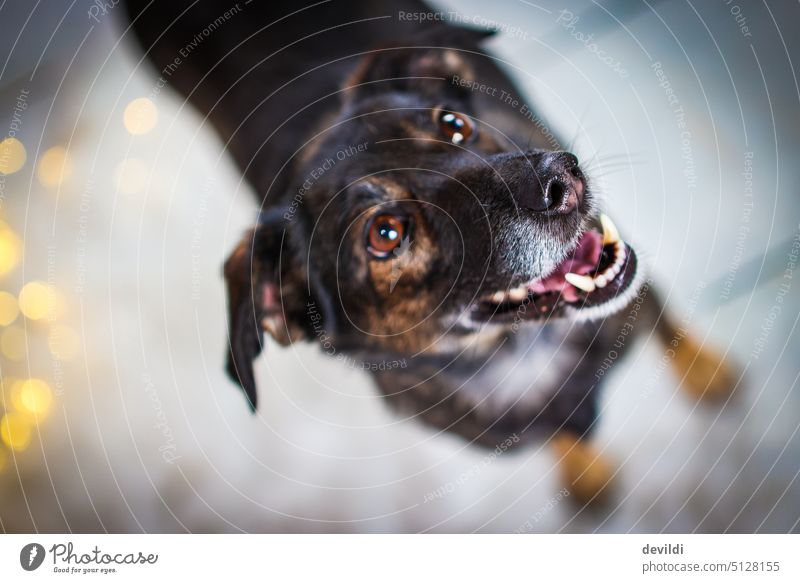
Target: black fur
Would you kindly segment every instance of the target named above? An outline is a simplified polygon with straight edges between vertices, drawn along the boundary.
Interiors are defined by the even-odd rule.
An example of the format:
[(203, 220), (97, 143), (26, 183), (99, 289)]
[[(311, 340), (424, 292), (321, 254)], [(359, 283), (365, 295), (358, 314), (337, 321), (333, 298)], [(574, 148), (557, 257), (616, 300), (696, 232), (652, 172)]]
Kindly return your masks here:
[[(370, 362), (403, 357), (408, 367), (374, 373), (389, 402), (430, 424), (485, 445), (494, 445), (514, 433), (522, 437), (563, 428), (584, 435), (593, 425), (603, 362), (626, 320), (625, 312), (608, 318), (581, 318), (581, 311), (557, 302), (511, 320), (477, 310), (480, 297), (544, 276), (566, 257), (596, 214), (590, 183), (572, 157), (563, 154), (554, 133), (524, 103), (521, 92), (480, 44), (491, 34), (438, 21), (420, 23), (399, 18), (400, 13), (431, 13), (431, 9), (417, 0), (227, 3), (207, 0), (158, 2), (128, 0), (127, 6), (138, 42), (162, 77), (211, 120), (241, 169), (262, 199), (262, 219), (226, 264), (231, 330), (228, 371), (242, 386), (252, 407), (257, 406), (252, 362), (261, 351), (263, 327), (282, 343), (316, 339), (321, 326), (339, 349)], [(378, 211), (408, 217), (413, 236), (408, 259), (397, 275), (365, 250), (364, 228)], [(442, 110), (464, 113), (476, 122), (478, 137), (455, 145), (441, 135), (435, 116)], [(620, 311), (635, 294), (636, 265), (632, 252), (624, 274), (626, 298), (601, 316)], [(562, 206), (551, 204), (548, 189), (553, 180), (576, 187)], [(503, 381), (509, 370), (523, 369), (530, 354), (540, 355), (541, 369)], [(646, 304), (640, 319), (652, 323), (653, 306)]]

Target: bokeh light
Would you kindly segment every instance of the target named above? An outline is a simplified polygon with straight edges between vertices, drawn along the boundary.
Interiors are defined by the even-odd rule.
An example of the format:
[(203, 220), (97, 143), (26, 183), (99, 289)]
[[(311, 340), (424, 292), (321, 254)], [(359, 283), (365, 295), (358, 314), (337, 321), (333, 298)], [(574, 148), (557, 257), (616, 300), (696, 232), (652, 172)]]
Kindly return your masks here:
[(17, 298), (13, 295), (4, 291), (0, 291), (0, 326), (6, 326), (14, 322), (19, 312)]
[(4, 223), (0, 220), (0, 276), (4, 275), (12, 270), (18, 264), (21, 254), (21, 243), (19, 237)]
[(5, 399), (6, 408), (9, 410), (13, 410), (17, 412), (24, 412), (24, 407), (21, 398), (21, 389), (24, 381), (20, 379), (14, 379), (14, 380), (6, 384)]
[(148, 182), (150, 170), (146, 163), (139, 159), (135, 158), (130, 158), (121, 162), (115, 169), (113, 178), (116, 188), (121, 192), (127, 194), (133, 194), (143, 191), (146, 187)]
[[(1, 392), (10, 394), (10, 391), (13, 391), (14, 387), (21, 382), (19, 379), (12, 377), (8, 376), (4, 376), (0, 384), (0, 389), (3, 391)], [(0, 406), (3, 406), (4, 402), (0, 396)]]
[(22, 168), (26, 162), (27, 156), (26, 150), (22, 142), (15, 138), (9, 137), (0, 142), (0, 173), (8, 175), (16, 172)]
[(30, 420), (23, 415), (18, 413), (6, 413), (0, 420), (0, 438), (5, 445), (11, 449), (17, 451), (21, 451), (27, 448), (30, 443), (32, 434), (32, 429)]
[(41, 184), (47, 187), (55, 187), (60, 185), (72, 175), (72, 166), (69, 154), (65, 148), (61, 146), (56, 146), (49, 149), (43, 154), (39, 160), (37, 168), (37, 176)]
[(35, 378), (31, 378), (20, 383), (15, 389), (19, 395), (19, 403), (17, 407), (19, 411), (32, 414), (36, 416), (42, 416), (48, 413), (52, 404), (52, 392), (49, 386), (45, 381)]
[(38, 281), (33, 281), (26, 284), (19, 293), (19, 308), (26, 317), (33, 320), (38, 320), (47, 316), (50, 311), (55, 309), (55, 294), (48, 287), (45, 283)]
[(151, 131), (155, 126), (157, 122), (157, 110), (155, 104), (148, 98), (142, 97), (132, 100), (126, 107), (123, 116), (124, 125), (127, 131), (134, 135), (142, 135)]
[(67, 361), (71, 360), (79, 353), (81, 340), (77, 332), (68, 326), (64, 325), (56, 325), (52, 327), (48, 336), (48, 345), (51, 352), (58, 359)]
[(8, 326), (0, 335), (0, 350), (5, 358), (14, 361), (21, 361), (27, 355), (27, 337), (24, 329), (18, 326)]

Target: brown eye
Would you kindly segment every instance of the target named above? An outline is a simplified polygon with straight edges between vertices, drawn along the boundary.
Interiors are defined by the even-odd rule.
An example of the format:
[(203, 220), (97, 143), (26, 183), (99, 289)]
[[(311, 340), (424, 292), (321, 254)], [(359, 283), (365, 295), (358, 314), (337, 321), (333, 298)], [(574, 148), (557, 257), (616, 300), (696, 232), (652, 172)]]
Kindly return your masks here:
[(441, 132), (454, 144), (460, 144), (469, 140), (473, 135), (475, 131), (475, 126), (473, 121), (468, 116), (450, 111), (441, 110), (438, 115), (438, 122)]
[(401, 245), (406, 235), (406, 217), (386, 214), (382, 214), (375, 217), (371, 222), (368, 229), (367, 242), (368, 250), (375, 256), (381, 258), (385, 258), (389, 257), (391, 253)]

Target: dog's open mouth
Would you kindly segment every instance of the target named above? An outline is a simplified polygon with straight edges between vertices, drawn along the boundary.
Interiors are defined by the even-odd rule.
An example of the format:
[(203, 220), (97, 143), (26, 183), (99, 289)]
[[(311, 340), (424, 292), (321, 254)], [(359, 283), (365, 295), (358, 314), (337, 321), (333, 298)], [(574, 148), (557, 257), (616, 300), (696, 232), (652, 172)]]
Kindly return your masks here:
[(637, 289), (637, 260), (632, 248), (622, 241), (614, 224), (606, 215), (600, 215), (599, 229), (592, 228), (584, 232), (569, 255), (547, 276), (509, 290), (502, 290), (483, 296), (474, 307), (473, 318), (484, 321), (503, 322), (518, 320), (532, 320), (574, 313), (583, 318), (604, 317), (624, 307), (633, 297)]

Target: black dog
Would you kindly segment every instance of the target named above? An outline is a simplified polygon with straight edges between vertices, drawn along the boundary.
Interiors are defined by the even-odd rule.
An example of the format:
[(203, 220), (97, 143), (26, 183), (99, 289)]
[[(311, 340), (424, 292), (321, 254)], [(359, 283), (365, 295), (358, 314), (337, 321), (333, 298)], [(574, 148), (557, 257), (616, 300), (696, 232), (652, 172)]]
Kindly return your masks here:
[(657, 327), (661, 340), (674, 343), (674, 362), (697, 391), (720, 391), (727, 383), (715, 357), (699, 350), (665, 320), (632, 251), (609, 219), (597, 211), (590, 181), (573, 155), (566, 152), (481, 44), (492, 32), (455, 26), (433, 18), (431, 9), (417, 0), (239, 3), (129, 0), (127, 4), (134, 32), (165, 83), (181, 93), (214, 123), (246, 177), (263, 197), (261, 217), (225, 265), (230, 311), (229, 373), (240, 383), (253, 409), (257, 402), (252, 362), (262, 350), (264, 329), (282, 345), (303, 340), (332, 342), (338, 350), (373, 364), (404, 359), (405, 368), (373, 371), (378, 385), (392, 404), (434, 426), (491, 447), (512, 437), (521, 444), (536, 435), (553, 436), (564, 460), (569, 484), (587, 499), (598, 494), (609, 472), (582, 443), (595, 424), (597, 391), (610, 362), (617, 362), (639, 329)]

